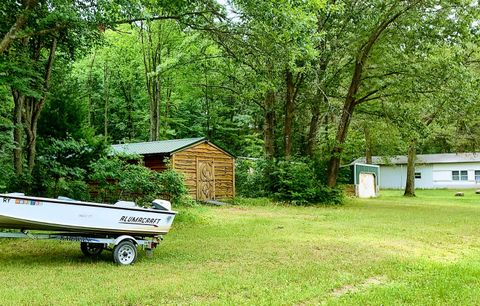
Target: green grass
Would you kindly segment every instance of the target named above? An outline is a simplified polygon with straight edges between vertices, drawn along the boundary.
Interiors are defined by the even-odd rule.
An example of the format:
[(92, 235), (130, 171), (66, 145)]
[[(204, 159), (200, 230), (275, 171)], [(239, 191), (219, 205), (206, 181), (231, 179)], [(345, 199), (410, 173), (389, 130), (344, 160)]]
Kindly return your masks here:
[(134, 266), (120, 267), (114, 265), (108, 252), (96, 261), (83, 258), (76, 243), (52, 241), (0, 240), (0, 305), (62, 304), (99, 305), (217, 304), (228, 305), (251, 304), (261, 305), (284, 304), (312, 305), (316, 304), (337, 305), (367, 304), (378, 305), (414, 304), (421, 305), (472, 305), (480, 303), (480, 197), (471, 190), (465, 191), (465, 197), (454, 197), (451, 190), (434, 191), (417, 191), (417, 198), (403, 198), (400, 191), (383, 191), (381, 197), (374, 199), (348, 199), (346, 205), (335, 207), (288, 207), (263, 200), (250, 201), (244, 200), (237, 206), (191, 208), (182, 215), (153, 258), (147, 258), (142, 252), (138, 262)]

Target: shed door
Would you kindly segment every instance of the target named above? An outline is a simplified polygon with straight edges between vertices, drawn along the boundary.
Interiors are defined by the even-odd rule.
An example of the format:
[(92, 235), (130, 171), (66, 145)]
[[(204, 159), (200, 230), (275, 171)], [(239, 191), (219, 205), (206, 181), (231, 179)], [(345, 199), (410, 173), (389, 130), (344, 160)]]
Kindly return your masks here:
[(358, 196), (361, 198), (366, 198), (375, 197), (376, 195), (375, 177), (374, 174), (368, 173), (360, 173), (359, 178), (358, 192)]
[(214, 169), (214, 165), (213, 161), (200, 161), (200, 159), (197, 163), (197, 200), (202, 201), (211, 200), (215, 199), (215, 184)]

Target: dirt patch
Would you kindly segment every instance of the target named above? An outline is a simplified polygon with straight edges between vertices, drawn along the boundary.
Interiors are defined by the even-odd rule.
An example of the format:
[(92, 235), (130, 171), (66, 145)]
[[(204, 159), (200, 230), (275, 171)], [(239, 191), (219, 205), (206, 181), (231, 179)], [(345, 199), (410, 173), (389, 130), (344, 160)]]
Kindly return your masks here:
[(335, 297), (340, 297), (346, 294), (356, 293), (357, 292), (368, 289), (368, 288), (385, 284), (388, 280), (389, 279), (385, 276), (382, 275), (378, 276), (374, 276), (367, 279), (362, 282), (362, 283), (354, 285), (346, 285), (339, 288), (334, 289), (332, 292), (332, 296)]

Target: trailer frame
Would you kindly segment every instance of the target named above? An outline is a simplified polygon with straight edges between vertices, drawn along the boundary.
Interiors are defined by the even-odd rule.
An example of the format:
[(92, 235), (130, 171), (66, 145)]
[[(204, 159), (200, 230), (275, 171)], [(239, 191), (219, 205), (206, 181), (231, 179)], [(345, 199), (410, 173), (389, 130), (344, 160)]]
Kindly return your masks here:
[(135, 262), (137, 258), (137, 247), (141, 247), (146, 253), (147, 257), (152, 257), (154, 249), (158, 246), (163, 239), (162, 235), (147, 237), (143, 237), (127, 235), (122, 235), (116, 236), (101, 234), (79, 233), (32, 233), (26, 230), (22, 230), (19, 232), (0, 232), (0, 238), (24, 239), (43, 240), (55, 240), (75, 242), (80, 242), (82, 252), (88, 257), (96, 257), (104, 250), (108, 250), (113, 252), (113, 256), (114, 262), (120, 265), (129, 265)]

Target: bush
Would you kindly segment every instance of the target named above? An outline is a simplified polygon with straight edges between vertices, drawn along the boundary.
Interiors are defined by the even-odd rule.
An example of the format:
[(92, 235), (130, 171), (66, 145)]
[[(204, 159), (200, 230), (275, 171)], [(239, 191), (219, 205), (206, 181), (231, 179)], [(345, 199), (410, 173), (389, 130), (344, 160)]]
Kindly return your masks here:
[(324, 182), (325, 171), (322, 162), (290, 158), (287, 160), (241, 160), (237, 163), (236, 176), (238, 195), (248, 197), (261, 197), (265, 196), (270, 197), (278, 201), (284, 201), (298, 205), (305, 205), (311, 203), (340, 204), (343, 202), (343, 191), (338, 188), (328, 188)]
[(275, 168), (271, 175), (271, 188), (274, 198), (285, 201), (302, 204), (315, 202), (317, 198), (317, 186), (319, 185), (315, 180), (315, 176), (308, 164), (302, 162), (286, 160), (282, 160), (277, 163)]
[(89, 163), (93, 160), (97, 160), (100, 155), (105, 155), (105, 143), (93, 138), (89, 144), (84, 140), (76, 140), (72, 138), (65, 139), (50, 139), (39, 143), (39, 151), (34, 169), (31, 175), (24, 168), (24, 174), (19, 176), (13, 176), (10, 180), (8, 187), (9, 190), (17, 192), (23, 192), (40, 196), (54, 197), (65, 196), (81, 200), (88, 200), (89, 197), (87, 185), (85, 181)]
[(263, 159), (238, 159), (236, 162), (236, 167), (235, 171), (236, 177), (236, 191), (237, 195), (245, 197), (249, 197), (254, 198), (267, 196), (266, 188), (267, 182), (265, 173), (267, 168), (267, 161)]
[(176, 204), (187, 194), (187, 189), (184, 183), (183, 176), (177, 172), (171, 169), (163, 172), (158, 172), (152, 171), (140, 164), (138, 156), (115, 156), (110, 158), (105, 157), (91, 164), (90, 168), (92, 172), (90, 179), (94, 185), (92, 187), (95, 192), (94, 200), (102, 202), (114, 202), (120, 200), (127, 200), (136, 202), (139, 206), (150, 206), (152, 201), (157, 198), (162, 198), (167, 199)]

